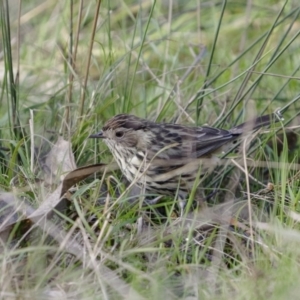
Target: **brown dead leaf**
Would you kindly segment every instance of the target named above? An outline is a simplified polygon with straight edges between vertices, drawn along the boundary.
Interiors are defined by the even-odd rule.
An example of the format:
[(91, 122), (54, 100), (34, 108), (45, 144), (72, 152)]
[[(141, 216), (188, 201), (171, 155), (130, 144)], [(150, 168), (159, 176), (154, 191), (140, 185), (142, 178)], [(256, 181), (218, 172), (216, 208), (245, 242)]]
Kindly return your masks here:
[(70, 200), (69, 195), (65, 195), (68, 190), (73, 186), (81, 181), (85, 179), (89, 176), (95, 173), (100, 172), (104, 173), (104, 172), (116, 170), (118, 169), (117, 164), (109, 164), (111, 165), (103, 164), (94, 164), (96, 165), (91, 165), (79, 168), (68, 173), (62, 182), (53, 193), (52, 193), (44, 200), (36, 211), (31, 215), (27, 218), (33, 219), (31, 218), (38, 218), (47, 215), (55, 209), (61, 212), (69, 205), (65, 200)]
[[(131, 299), (145, 299), (136, 293), (134, 289), (121, 278), (118, 273), (110, 269), (103, 264), (95, 260), (96, 255), (87, 251), (83, 246), (66, 231), (49, 220), (44, 218), (42, 223), (41, 219), (37, 219), (33, 218), (35, 225), (39, 227), (48, 235), (58, 242), (60, 249), (65, 251), (73, 255), (79, 260), (83, 262), (88, 269), (99, 272), (102, 276), (104, 281), (111, 287), (118, 287), (117, 291), (123, 296), (125, 295)], [(5, 209), (12, 208), (12, 211), (7, 213), (6, 223), (4, 223), (1, 214), (0, 225), (0, 251), (10, 234), (12, 227), (16, 224), (16, 220), (20, 221), (19, 214), (29, 215), (33, 208), (20, 198), (11, 193), (0, 192), (0, 211), (5, 212)], [(21, 222), (22, 226), (28, 230), (33, 223), (28, 219), (24, 218)], [(38, 215), (38, 210), (29, 216), (32, 218)], [(39, 213), (42, 213), (41, 208)]]
[(94, 173), (99, 172), (110, 172), (118, 169), (117, 163), (107, 165), (105, 164), (98, 164), (82, 167), (72, 171), (67, 174), (62, 182), (41, 204), (36, 210), (11, 193), (0, 193), (0, 238), (2, 241), (6, 241), (14, 225), (18, 222), (27, 222), (27, 224), (36, 223), (43, 219), (47, 218), (54, 209), (62, 211), (62, 202), (69, 198), (64, 195), (74, 185), (78, 183)]
[(51, 184), (63, 179), (68, 171), (76, 169), (76, 165), (74, 155), (72, 151), (72, 146), (70, 142), (65, 140), (60, 136), (57, 141), (46, 157), (45, 164), (43, 165), (43, 169), (45, 173), (44, 175), (44, 179), (46, 183)]
[(104, 173), (113, 171), (118, 170), (118, 165), (115, 163), (113, 163), (108, 165), (106, 164), (99, 164), (91, 165), (79, 168), (68, 173), (65, 177), (62, 184), (62, 187), (60, 196), (62, 197), (66, 192), (68, 190), (74, 185), (83, 180), (89, 176), (97, 172), (102, 172)]
[(15, 224), (23, 219), (27, 215), (28, 211), (24, 204), (25, 200), (19, 199), (12, 193), (0, 192), (0, 241), (5, 244), (10, 234), (11, 230)]

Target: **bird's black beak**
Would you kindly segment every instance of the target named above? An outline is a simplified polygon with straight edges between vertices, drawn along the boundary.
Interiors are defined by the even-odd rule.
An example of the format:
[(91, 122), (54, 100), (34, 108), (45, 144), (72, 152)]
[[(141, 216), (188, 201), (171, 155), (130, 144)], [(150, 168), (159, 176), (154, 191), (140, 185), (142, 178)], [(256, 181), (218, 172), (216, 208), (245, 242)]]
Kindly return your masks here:
[(103, 131), (100, 131), (100, 132), (90, 135), (89, 138), (105, 138), (103, 134)]

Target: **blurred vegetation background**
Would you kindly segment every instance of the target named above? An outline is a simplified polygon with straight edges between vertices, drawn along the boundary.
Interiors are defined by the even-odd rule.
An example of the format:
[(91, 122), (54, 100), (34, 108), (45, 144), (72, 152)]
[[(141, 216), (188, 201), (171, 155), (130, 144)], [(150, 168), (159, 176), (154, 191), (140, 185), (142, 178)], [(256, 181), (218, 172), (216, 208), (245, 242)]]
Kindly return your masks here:
[[(1, 162), (0, 187), (2, 191), (12, 191), (12, 182), (20, 173), (27, 179), (36, 177), (34, 167), (61, 136), (71, 143), (77, 166), (82, 166), (95, 162), (109, 162), (112, 157), (104, 145), (87, 139), (90, 134), (99, 130), (106, 120), (119, 113), (129, 113), (153, 120), (195, 125), (205, 124), (227, 128), (256, 116), (273, 112), (280, 107), (284, 115), (286, 128), (293, 131), (292, 142), (283, 135), (283, 151), (270, 154), (261, 152), (257, 157), (282, 163), (282, 168), (268, 171), (278, 188), (274, 201), (279, 208), (273, 215), (276, 223), (268, 223), (268, 232), (255, 241), (264, 245), (264, 250), (244, 256), (239, 252), (241, 263), (221, 270), (213, 279), (216, 284), (199, 285), (199, 281), (211, 274), (211, 260), (197, 249), (188, 251), (188, 246), (182, 246), (182, 241), (174, 244), (172, 250), (163, 248), (161, 240), (142, 246), (133, 242), (130, 233), (119, 232), (129, 218), (133, 225), (137, 216), (116, 213), (110, 227), (105, 227), (107, 220), (100, 213), (107, 236), (101, 247), (111, 256), (103, 262), (130, 286), (129, 291), (139, 291), (135, 299), (150, 298), (184, 299), (190, 286), (198, 290), (194, 299), (214, 299), (217, 290), (218, 298), (255, 299), (284, 299), (288, 296), (296, 300), (300, 287), (294, 283), (299, 274), (299, 188), (297, 179), (288, 181), (299, 171), (298, 162), (299, 151), (298, 146), (300, 58), (300, 5), (298, 0), (283, 1), (269, 0), (264, 1), (252, 0), (205, 1), (201, 0), (77, 1), (33, 0), (29, 1), (1, 0), (0, 35), (0, 158)], [(65, 298), (72, 297), (65, 287), (71, 287), (79, 299), (103, 299), (126, 298), (129, 294), (118, 293), (118, 283), (105, 290), (100, 279), (103, 270), (93, 269), (95, 277), (89, 275), (76, 288), (72, 283), (83, 277), (87, 269), (77, 267), (76, 262), (65, 270), (64, 277), (57, 276), (58, 270), (54, 264), (47, 265), (48, 274), (33, 258), (25, 272), (29, 270), (32, 277), (26, 279), (25, 290), (40, 291), (46, 297), (52, 296), (43, 288), (64, 283)], [(14, 247), (14, 251), (1, 256), (3, 274), (9, 265), (7, 261), (21, 254)], [(30, 190), (26, 195), (36, 205), (42, 197), (43, 192)], [(18, 269), (14, 264), (8, 277), (0, 279), (2, 287), (15, 277)], [(184, 292), (171, 292), (164, 290), (179, 283), (185, 286)], [(145, 260), (144, 252), (155, 253), (155, 261)], [(87, 198), (95, 200), (99, 194), (97, 189)], [(36, 254), (46, 250), (39, 243)], [(256, 183), (251, 182), (251, 188), (258, 190)], [(115, 248), (116, 232), (120, 235)], [(205, 268), (198, 265), (205, 260)], [(44, 274), (40, 279), (37, 274)], [(292, 171), (287, 167), (293, 165)]]
[[(70, 4), (50, 0), (23, 2), (20, 10), (18, 1), (9, 1), (12, 60), (14, 76), (18, 75), (17, 94), (17, 109), (22, 125), (26, 127), (30, 108), (34, 111), (35, 123), (49, 130), (60, 130), (65, 120), (69, 131), (78, 134), (78, 119), (93, 124), (101, 124), (112, 115), (122, 112), (133, 113), (142, 117), (169, 121), (179, 116), (181, 122), (213, 125), (217, 117), (231, 115), (232, 120), (242, 112), (242, 118), (283, 107), (298, 94), (298, 74), (299, 62), (297, 37), (299, 33), (298, 6), (297, 1), (269, 1), (262, 3), (254, 1), (163, 1), (159, 2), (145, 1), (102, 1), (97, 19), (91, 54), (88, 49), (91, 42), (96, 2), (72, 2), (72, 15)], [(1, 93), (1, 124), (9, 119), (10, 93)], [(1, 70), (2, 78), (7, 78), (1, 46), (2, 56)], [(91, 63), (87, 74), (86, 68), (89, 58)], [(81, 93), (85, 93), (85, 102), (81, 101)], [(76, 57), (70, 66), (71, 54)], [(66, 110), (70, 110), (69, 119), (66, 119)], [(85, 92), (81, 89), (87, 79)], [(298, 109), (295, 103), (293, 110)], [(249, 110), (244, 109), (249, 104)]]

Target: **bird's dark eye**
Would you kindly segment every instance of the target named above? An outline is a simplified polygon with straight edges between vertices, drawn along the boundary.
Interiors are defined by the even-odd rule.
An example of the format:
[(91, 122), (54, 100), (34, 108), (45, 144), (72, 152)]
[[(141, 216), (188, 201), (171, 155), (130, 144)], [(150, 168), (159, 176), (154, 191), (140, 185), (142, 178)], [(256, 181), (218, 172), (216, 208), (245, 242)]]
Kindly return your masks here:
[(124, 132), (123, 131), (119, 131), (115, 133), (116, 137), (121, 138), (124, 134)]

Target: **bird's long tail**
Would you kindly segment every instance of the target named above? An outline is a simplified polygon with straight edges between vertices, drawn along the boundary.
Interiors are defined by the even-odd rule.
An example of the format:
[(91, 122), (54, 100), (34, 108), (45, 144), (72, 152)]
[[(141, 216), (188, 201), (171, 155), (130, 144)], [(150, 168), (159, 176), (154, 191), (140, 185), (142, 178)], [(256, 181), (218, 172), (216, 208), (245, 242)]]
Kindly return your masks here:
[(258, 117), (255, 119), (247, 121), (237, 126), (230, 129), (230, 132), (234, 134), (242, 134), (246, 130), (250, 131), (258, 129), (264, 126), (267, 126), (273, 123), (279, 122), (284, 120), (280, 112), (280, 111), (275, 112), (275, 113)]

